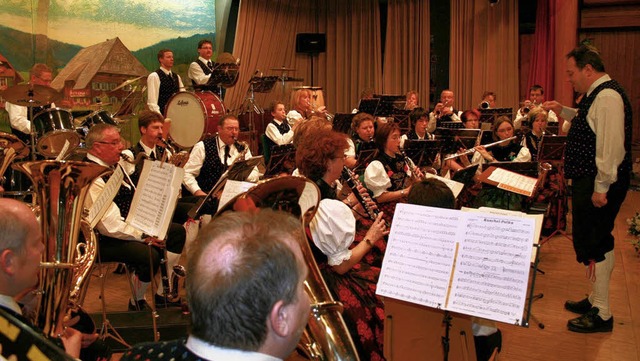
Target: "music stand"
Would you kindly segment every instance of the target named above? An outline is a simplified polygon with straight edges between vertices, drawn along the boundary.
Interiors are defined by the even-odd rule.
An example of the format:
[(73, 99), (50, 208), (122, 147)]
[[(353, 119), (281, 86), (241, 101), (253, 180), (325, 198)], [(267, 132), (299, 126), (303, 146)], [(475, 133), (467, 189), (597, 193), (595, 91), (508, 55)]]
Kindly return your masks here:
[(295, 147), (291, 144), (287, 144), (283, 145), (272, 146), (270, 158), (265, 170), (264, 178), (268, 178), (283, 173), (291, 174), (295, 167)]
[(333, 121), (333, 130), (339, 132), (349, 135), (351, 134), (351, 125), (353, 118), (355, 114), (349, 113), (335, 113)]
[(404, 109), (406, 101), (404, 95), (374, 95), (374, 98), (379, 98), (380, 102), (377, 108), (375, 113), (372, 115), (382, 117), (389, 117), (393, 115), (395, 109)]
[(444, 154), (453, 154), (457, 152), (459, 148), (471, 149), (475, 146), (480, 135), (481, 131), (478, 129), (469, 129), (461, 128), (457, 129), (451, 128), (436, 128), (434, 134), (436, 135), (436, 139), (442, 139), (443, 143), (442, 150)]
[(235, 161), (231, 166), (228, 171), (227, 178), (232, 180), (241, 181), (246, 180), (255, 167), (260, 163), (263, 162), (264, 156), (256, 156), (251, 158), (243, 160), (239, 160)]
[(417, 167), (432, 167), (436, 159), (441, 152), (442, 144), (442, 140), (413, 140), (407, 139), (404, 144), (404, 150), (406, 154), (414, 163)]
[(411, 110), (405, 109), (393, 108), (392, 111), (392, 116), (401, 129), (410, 130), (408, 129), (413, 129), (413, 124), (411, 124), (409, 115), (411, 112)]
[(483, 130), (481, 135), (480, 142), (481, 145), (484, 145), (492, 143), (495, 141), (493, 137), (493, 132), (490, 130)]
[[(378, 149), (374, 147), (372, 148), (367, 147), (364, 149), (360, 149), (357, 155), (356, 165), (353, 170), (353, 171), (359, 175), (363, 174), (366, 168), (370, 162), (374, 160), (377, 155)], [(365, 143), (362, 145), (372, 144), (371, 143)]]
[(439, 123), (439, 127), (451, 129), (464, 129), (465, 126), (463, 122), (449, 121), (444, 121)]
[(472, 164), (454, 173), (452, 180), (462, 183), (466, 186), (468, 186), (474, 183), (474, 177), (480, 164)]
[(361, 99), (358, 106), (358, 113), (363, 112), (367, 113), (371, 115), (374, 115), (378, 106), (380, 102), (380, 98), (373, 98), (371, 99)]
[[(538, 161), (541, 163), (545, 163), (545, 162), (553, 164), (558, 168), (559, 178), (558, 196), (556, 196), (558, 204), (558, 210), (560, 209), (560, 203), (566, 195), (566, 184), (563, 170), (564, 154), (566, 143), (566, 136), (562, 136), (544, 135), (541, 141), (538, 157)], [(542, 245), (549, 241), (555, 235), (559, 234), (571, 241), (573, 241), (571, 237), (563, 230), (559, 228), (560, 223), (561, 213), (558, 211), (556, 221), (556, 229), (551, 234), (540, 241), (540, 245)]]
[(489, 109), (479, 109), (480, 113), (481, 113), (480, 118), (480, 123), (488, 122), (493, 123), (497, 118), (501, 116), (505, 116), (509, 117), (509, 119), (513, 120), (513, 108), (491, 108)]

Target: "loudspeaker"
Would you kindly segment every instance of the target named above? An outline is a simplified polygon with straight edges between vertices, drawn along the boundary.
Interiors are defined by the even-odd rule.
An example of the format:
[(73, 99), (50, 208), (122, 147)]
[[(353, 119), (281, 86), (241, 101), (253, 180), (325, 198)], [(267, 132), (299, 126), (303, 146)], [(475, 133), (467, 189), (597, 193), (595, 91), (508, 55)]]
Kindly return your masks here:
[(296, 53), (322, 53), (326, 51), (326, 34), (322, 33), (300, 33), (296, 35)]

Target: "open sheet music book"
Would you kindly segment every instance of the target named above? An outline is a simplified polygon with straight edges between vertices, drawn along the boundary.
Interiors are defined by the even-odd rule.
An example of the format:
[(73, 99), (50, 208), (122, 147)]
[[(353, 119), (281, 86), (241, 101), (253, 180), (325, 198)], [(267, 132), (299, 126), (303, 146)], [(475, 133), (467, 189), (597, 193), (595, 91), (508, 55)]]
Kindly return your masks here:
[(523, 315), (526, 298), (531, 255), (537, 226), (533, 219), (524, 217), (477, 213), (407, 204), (397, 204), (380, 277), (377, 287), (377, 294), (421, 305), (518, 325), (526, 325)]
[(158, 161), (153, 161), (146, 159), (144, 164), (126, 221), (129, 224), (145, 233), (160, 239), (164, 239), (170, 224), (177, 201), (181, 185), (184, 175), (184, 169), (175, 166), (171, 164)]
[(479, 177), (481, 181), (488, 184), (497, 186), (497, 188), (501, 189), (526, 196), (531, 197), (537, 184), (537, 178), (527, 176), (505, 169), (491, 166), (483, 172)]

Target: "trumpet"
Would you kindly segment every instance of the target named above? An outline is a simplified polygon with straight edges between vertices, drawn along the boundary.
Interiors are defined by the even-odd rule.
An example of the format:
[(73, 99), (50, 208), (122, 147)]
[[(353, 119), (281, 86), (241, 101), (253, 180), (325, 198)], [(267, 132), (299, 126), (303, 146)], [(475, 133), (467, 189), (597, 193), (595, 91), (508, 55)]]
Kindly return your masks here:
[[(472, 154), (476, 152), (476, 148), (471, 148), (461, 152), (459, 152), (448, 156), (444, 158), (445, 161), (459, 157), (465, 155)], [(484, 145), (485, 149), (504, 143), (511, 141), (517, 138), (517, 136), (513, 136), (513, 137), (508, 138)]]
[(436, 119), (440, 119), (444, 114), (443, 113), (443, 109), (449, 106), (449, 104), (446, 100), (442, 105), (442, 108), (439, 109), (434, 112)]
[(487, 101), (482, 101), (480, 104), (480, 108), (483, 109), (489, 109), (490, 107), (490, 103)]
[(536, 107), (541, 106), (534, 102), (530, 102), (529, 104), (523, 106), (521, 109), (522, 114), (527, 115), (530, 111)]

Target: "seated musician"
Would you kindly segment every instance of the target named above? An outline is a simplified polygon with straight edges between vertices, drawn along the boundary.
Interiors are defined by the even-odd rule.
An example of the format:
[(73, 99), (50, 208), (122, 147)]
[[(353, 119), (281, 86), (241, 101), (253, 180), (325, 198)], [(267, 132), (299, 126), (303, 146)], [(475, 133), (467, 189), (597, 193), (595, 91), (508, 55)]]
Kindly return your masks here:
[(521, 144), (527, 148), (531, 154), (532, 161), (537, 161), (538, 151), (547, 126), (548, 118), (548, 113), (540, 107), (536, 107), (528, 113), (528, 117), (530, 120), (530, 131), (524, 135), (523, 140)]
[(413, 90), (411, 90), (405, 94), (405, 109), (408, 110), (412, 110), (418, 107), (418, 95), (417, 91)]
[(294, 123), (308, 119), (311, 115), (312, 110), (311, 103), (311, 90), (302, 88), (304, 89), (296, 89), (291, 95), (291, 100), (290, 109), (285, 118), (292, 123)]
[[(129, 302), (129, 310), (144, 309), (149, 307), (144, 297), (153, 275), (157, 273), (164, 247), (171, 257), (178, 258), (185, 244), (186, 232), (183, 226), (172, 222), (169, 228), (166, 241), (145, 234), (124, 221), (128, 215), (135, 190), (135, 186), (128, 173), (120, 163), (123, 145), (118, 128), (107, 124), (98, 124), (91, 128), (85, 140), (88, 151), (85, 161), (96, 163), (110, 168), (121, 167), (125, 173), (123, 181), (118, 192), (96, 227), (100, 235), (99, 240), (99, 253), (101, 262), (122, 262), (133, 267), (135, 271), (133, 286), (136, 299)], [(99, 198), (105, 187), (107, 179), (97, 178), (90, 188), (86, 207), (90, 207)], [(158, 287), (158, 292), (154, 295), (156, 305), (179, 306), (180, 302), (170, 302), (162, 296), (162, 287)], [(160, 274), (156, 280), (160, 281)], [(149, 252), (151, 252), (151, 265)]]
[[(364, 175), (365, 186), (373, 193), (373, 197), (380, 206), (385, 215), (385, 219), (389, 224), (393, 217), (395, 206), (398, 202), (404, 202), (411, 187), (412, 179), (412, 170), (409, 169), (404, 157), (400, 152), (400, 130), (398, 124), (393, 122), (389, 122), (379, 126), (375, 135), (375, 141), (378, 148), (378, 153), (375, 159), (366, 168)], [(416, 168), (414, 177), (418, 179), (422, 177), (422, 173)]]
[[(0, 263), (0, 309), (5, 313), (18, 319), (38, 335), (45, 337), (41, 330), (26, 318), (19, 302), (21, 297), (32, 293), (38, 284), (41, 257), (44, 250), (41, 228), (33, 212), (25, 203), (10, 199), (0, 198)], [(65, 352), (70, 356), (76, 358), (80, 357), (84, 360), (90, 360), (109, 359), (111, 352), (101, 341), (96, 341), (99, 334), (85, 334), (72, 327), (66, 327), (61, 338), (50, 340), (54, 353), (58, 348), (61, 354)], [(36, 355), (32, 342), (26, 332), (20, 332), (11, 325), (3, 322), (0, 328), (0, 359), (7, 360), (29, 359), (28, 355)]]
[(404, 147), (404, 143), (406, 139), (415, 140), (435, 139), (434, 135), (427, 132), (427, 128), (429, 120), (428, 117), (428, 112), (424, 108), (420, 107), (415, 107), (408, 116), (412, 125), (414, 125), (414, 129), (406, 134), (402, 135), (401, 139), (401, 143), (400, 148)]
[[(471, 163), (500, 162), (527, 162), (531, 161), (531, 154), (527, 148), (523, 146), (515, 139), (495, 145), (489, 150), (482, 145), (475, 147), (476, 151)], [(493, 126), (493, 139), (496, 141), (502, 141), (514, 137), (514, 129), (512, 121), (506, 116), (500, 116), (495, 122)]]
[(375, 118), (370, 114), (362, 112), (355, 115), (352, 120), (351, 127), (354, 136), (348, 140), (349, 147), (346, 153), (347, 157), (346, 164), (349, 168), (353, 168), (356, 164), (356, 161), (362, 150), (367, 149), (374, 149), (376, 146), (373, 140), (375, 132)]
[[(464, 125), (465, 129), (480, 129), (480, 112), (475, 109), (471, 109), (463, 112), (460, 118)], [(453, 172), (460, 170), (471, 164), (467, 156), (463, 155), (458, 158), (446, 161), (448, 168)], [(463, 152), (467, 149), (460, 149), (459, 152)]]
[[(517, 111), (516, 116), (514, 120), (514, 126), (516, 130), (521, 128), (522, 121), (528, 119), (528, 112), (542, 105), (544, 101), (544, 90), (542, 86), (537, 84), (532, 86), (529, 91), (529, 99), (525, 100), (522, 107)], [(548, 110), (548, 122), (557, 124), (558, 120), (557, 115), (552, 110)]]
[[(215, 136), (196, 143), (192, 150), (188, 161), (184, 168), (185, 174), (183, 184), (192, 195), (197, 196), (206, 196), (229, 166), (240, 156), (244, 159), (248, 159), (252, 157), (250, 149), (245, 145), (239, 144), (237, 140), (239, 133), (239, 122), (236, 116), (228, 114), (221, 118), (218, 124), (218, 134)], [(259, 173), (256, 166), (246, 180), (252, 182), (256, 182), (259, 178)]]
[(211, 60), (213, 53), (213, 46), (211, 41), (206, 39), (198, 41), (198, 47), (197, 51), (199, 55), (198, 59), (190, 64), (188, 71), (188, 77), (191, 79), (194, 89), (199, 90), (205, 90), (216, 91), (217, 87), (209, 84), (214, 65)]
[(479, 104), (479, 109), (492, 109), (496, 108), (496, 104), (497, 96), (495, 92), (491, 91), (484, 91), (482, 95), (482, 99), (480, 105)]
[(434, 132), (437, 126), (438, 122), (443, 121), (450, 121), (459, 122), (460, 120), (461, 111), (458, 111), (454, 106), (455, 100), (454, 93), (451, 89), (446, 89), (441, 92), (440, 101), (436, 105), (433, 111), (429, 113), (429, 122), (427, 130), (430, 133)]
[(343, 317), (358, 351), (358, 355), (367, 355), (369, 360), (383, 360), (383, 339), (384, 310), (382, 301), (375, 295), (376, 285), (381, 270), (361, 262), (363, 258), (388, 232), (380, 214), (370, 226), (363, 241), (353, 246), (356, 230), (356, 219), (350, 208), (350, 200), (340, 201), (336, 199), (336, 190), (332, 186), (340, 176), (344, 166), (344, 152), (347, 148), (345, 135), (329, 130), (321, 130), (296, 150), (296, 163), (301, 174), (318, 184), (321, 191), (321, 201), (317, 212), (310, 225), (311, 232), (316, 260), (323, 277), (334, 297), (344, 305)]
[(283, 145), (292, 143), (294, 133), (294, 129), (301, 122), (295, 122), (293, 127), (290, 126), (286, 118), (285, 104), (279, 101), (273, 101), (271, 104), (269, 109), (273, 119), (267, 126), (265, 130), (265, 134), (271, 148), (275, 145)]

